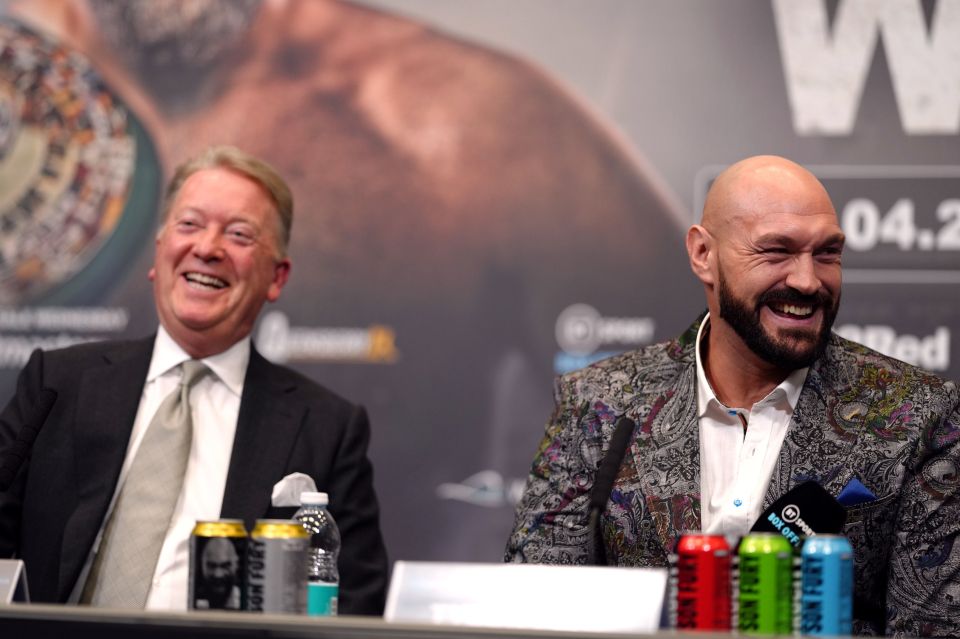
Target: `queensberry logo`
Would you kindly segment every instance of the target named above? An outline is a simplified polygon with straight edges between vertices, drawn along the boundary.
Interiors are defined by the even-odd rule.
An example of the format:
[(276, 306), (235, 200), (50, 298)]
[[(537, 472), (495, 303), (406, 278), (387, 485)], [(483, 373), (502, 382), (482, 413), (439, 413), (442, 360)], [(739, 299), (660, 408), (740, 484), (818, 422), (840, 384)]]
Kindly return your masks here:
[(783, 508), (779, 516), (775, 513), (771, 513), (768, 517), (768, 521), (795, 547), (799, 547), (802, 540), (796, 529), (806, 536), (815, 536), (815, 532), (800, 516), (800, 510), (796, 505), (790, 504)]
[(394, 364), (401, 356), (395, 344), (396, 336), (392, 326), (374, 325), (367, 327), (303, 327), (291, 326), (288, 317), (282, 311), (271, 311), (262, 318), (257, 334), (256, 345), (266, 358), (277, 363), (300, 362), (359, 362), (383, 364)]

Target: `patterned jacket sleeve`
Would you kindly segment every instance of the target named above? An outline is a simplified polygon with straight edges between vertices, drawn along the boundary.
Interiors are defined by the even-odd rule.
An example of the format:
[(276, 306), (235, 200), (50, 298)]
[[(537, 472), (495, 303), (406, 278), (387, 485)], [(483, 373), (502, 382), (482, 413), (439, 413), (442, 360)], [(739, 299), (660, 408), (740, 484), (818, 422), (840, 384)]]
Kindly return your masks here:
[(887, 633), (897, 636), (954, 637), (960, 635), (960, 546), (957, 542), (960, 529), (960, 409), (956, 387), (950, 382), (944, 385), (947, 397), (945, 409), (939, 412), (940, 417), (929, 424), (923, 432), (905, 478), (890, 558), (887, 593)]
[(606, 421), (591, 403), (578, 394), (578, 374), (572, 374), (558, 379), (555, 388), (556, 407), (546, 426), (545, 433), (536, 454), (523, 495), (517, 509), (514, 527), (506, 548), (505, 561), (521, 563), (582, 564), (591, 562), (594, 542), (588, 523), (588, 502), (596, 468), (601, 456), (601, 423)]

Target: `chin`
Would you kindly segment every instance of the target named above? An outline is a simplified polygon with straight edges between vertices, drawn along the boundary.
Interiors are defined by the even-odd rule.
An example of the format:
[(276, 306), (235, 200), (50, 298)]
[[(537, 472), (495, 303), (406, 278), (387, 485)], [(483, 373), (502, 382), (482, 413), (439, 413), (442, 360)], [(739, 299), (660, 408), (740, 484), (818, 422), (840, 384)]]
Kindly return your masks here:
[(191, 330), (201, 331), (217, 324), (217, 320), (207, 315), (199, 314), (188, 314), (183, 313), (174, 315), (177, 320), (182, 326)]
[(781, 342), (780, 347), (784, 353), (788, 353), (794, 364), (801, 364), (805, 366), (809, 366), (820, 356), (819, 341), (815, 336), (811, 338), (798, 343), (796, 340), (790, 340), (786, 342)]
[(185, 325), (193, 327), (205, 327), (219, 323), (224, 321), (227, 315), (226, 310), (221, 304), (213, 304), (202, 301), (199, 302), (194, 300), (186, 303), (174, 304), (170, 309), (172, 314), (177, 320)]

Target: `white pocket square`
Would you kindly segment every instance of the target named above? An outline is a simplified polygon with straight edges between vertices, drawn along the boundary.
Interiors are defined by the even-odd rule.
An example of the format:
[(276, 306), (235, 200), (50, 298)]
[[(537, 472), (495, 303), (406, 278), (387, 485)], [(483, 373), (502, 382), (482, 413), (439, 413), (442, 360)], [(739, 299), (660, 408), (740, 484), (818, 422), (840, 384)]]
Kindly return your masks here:
[(300, 496), (302, 492), (316, 492), (317, 488), (313, 478), (303, 473), (296, 472), (286, 476), (273, 486), (271, 502), (273, 507), (295, 507), (300, 505)]

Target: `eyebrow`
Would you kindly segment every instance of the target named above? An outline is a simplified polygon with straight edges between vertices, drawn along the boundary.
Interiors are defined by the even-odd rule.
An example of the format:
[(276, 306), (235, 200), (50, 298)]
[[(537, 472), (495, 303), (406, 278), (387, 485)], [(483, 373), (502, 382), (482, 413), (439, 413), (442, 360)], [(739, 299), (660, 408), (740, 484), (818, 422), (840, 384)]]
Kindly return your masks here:
[[(246, 224), (260, 231), (264, 227), (254, 220), (248, 217), (243, 217), (242, 214), (235, 214), (223, 221), (224, 229), (235, 224)], [(170, 219), (179, 219), (184, 216), (189, 215), (195, 215), (206, 219), (212, 216), (210, 213), (202, 208), (192, 207), (188, 207), (175, 212), (171, 211)]]
[[(798, 242), (793, 236), (779, 233), (770, 233), (759, 237), (755, 242), (758, 245), (768, 244), (793, 245)], [(817, 243), (818, 246), (826, 246), (840, 244), (844, 244), (845, 240), (845, 235), (840, 231), (829, 236), (822, 241)]]

